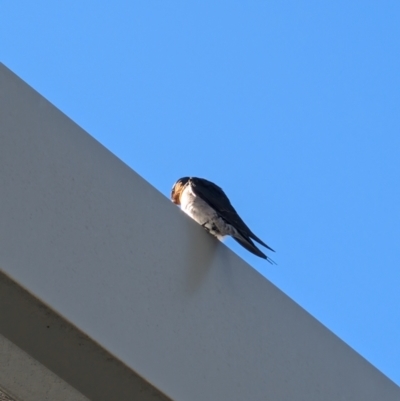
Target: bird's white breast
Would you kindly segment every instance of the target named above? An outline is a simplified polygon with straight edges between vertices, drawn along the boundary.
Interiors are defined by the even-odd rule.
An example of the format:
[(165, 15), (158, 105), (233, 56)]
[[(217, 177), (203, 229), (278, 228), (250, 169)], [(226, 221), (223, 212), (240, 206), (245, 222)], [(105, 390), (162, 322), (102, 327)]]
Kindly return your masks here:
[(195, 194), (192, 189), (190, 184), (186, 186), (186, 187), (182, 193), (180, 200), (181, 204), (181, 209), (192, 218), (201, 225), (212, 219), (216, 217), (215, 211), (202, 199)]
[(181, 195), (180, 201), (181, 205), (181, 209), (198, 223), (208, 230), (211, 234), (222, 240), (225, 235), (236, 235), (237, 233), (236, 229), (232, 226), (224, 221), (213, 208), (208, 205), (205, 201), (194, 193), (189, 183)]

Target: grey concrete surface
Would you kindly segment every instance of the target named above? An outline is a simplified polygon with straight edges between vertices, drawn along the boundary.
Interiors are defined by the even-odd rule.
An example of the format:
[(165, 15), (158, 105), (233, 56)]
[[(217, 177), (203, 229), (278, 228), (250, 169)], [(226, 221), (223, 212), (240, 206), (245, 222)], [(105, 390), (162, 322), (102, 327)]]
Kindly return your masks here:
[(19, 401), (14, 398), (13, 398), (4, 392), (0, 389), (0, 401)]
[(4, 396), (0, 390), (0, 399), (16, 401), (18, 400), (41, 401), (88, 401), (88, 399), (81, 394), (75, 389), (69, 385), (40, 363), (3, 336), (0, 334), (0, 387), (8, 394)]
[[(6, 313), (9, 325), (0, 324), (1, 333), (90, 399), (95, 399), (92, 392), (96, 382), (106, 391), (124, 367), (126, 375), (143, 382), (174, 400), (191, 400), (350, 401), (400, 400), (400, 389), (392, 382), (248, 265), (181, 212), (156, 190), (48, 102), (4, 67), (0, 65), (0, 264), (5, 288), (36, 305), (35, 314)], [(54, 335), (48, 334), (45, 342), (39, 337), (45, 333), (46, 313), (57, 328)], [(85, 374), (74, 372), (71, 357), (86, 362)], [(79, 353), (79, 335), (91, 351)], [(107, 361), (118, 366), (106, 375)], [(132, 381), (118, 381), (119, 392)], [(16, 311), (28, 311), (29, 307), (22, 302)], [(35, 334), (30, 336), (27, 318)], [(93, 369), (102, 360), (101, 369)]]
[[(4, 334), (0, 338), (0, 384), (2, 388), (22, 401), (62, 401), (67, 400), (82, 401), (86, 399), (97, 400), (124, 400), (165, 401), (169, 399), (78, 329), (3, 273), (0, 273), (0, 332)], [(86, 394), (87, 398), (77, 392), (77, 388)], [(29, 353), (31, 358), (25, 353), (21, 349)]]

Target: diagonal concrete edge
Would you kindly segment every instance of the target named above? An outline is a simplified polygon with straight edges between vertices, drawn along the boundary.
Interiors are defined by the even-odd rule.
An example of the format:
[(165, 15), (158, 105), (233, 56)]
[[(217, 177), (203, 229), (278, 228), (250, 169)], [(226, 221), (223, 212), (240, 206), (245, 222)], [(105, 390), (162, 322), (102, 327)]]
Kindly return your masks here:
[[(164, 394), (175, 400), (308, 400), (399, 400), (399, 388), (254, 270), (184, 215), (158, 192), (47, 101), (3, 66), (0, 66), (0, 223), (0, 268), (6, 281), (26, 290), (37, 302), (53, 312), (54, 321), (50, 324), (33, 314), (39, 331), (27, 339), (32, 320), (17, 311), (7, 314), (15, 329), (3, 327), (4, 335), (88, 397), (103, 399), (95, 390), (95, 383), (105, 391), (119, 382), (120, 400), (129, 399), (128, 381), (121, 383), (116, 365), (133, 381), (141, 378), (152, 385), (157, 396)], [(74, 356), (67, 341), (84, 341), (93, 352), (91, 357), (83, 351)], [(79, 374), (73, 372), (74, 363), (67, 363), (69, 354), (87, 367)], [(58, 335), (44, 342), (40, 340), (53, 326)], [(111, 370), (109, 375), (100, 375), (97, 366)], [(64, 340), (71, 331), (73, 339)], [(101, 365), (107, 359), (112, 366)]]
[[(1, 309), (0, 331), (5, 337), (10, 339), (20, 348), (27, 351), (32, 357), (39, 361), (57, 375), (89, 398), (95, 400), (142, 400), (165, 401), (169, 399), (87, 336), (17, 284), (4, 274), (0, 272), (0, 311)], [(70, 390), (68, 395), (64, 385), (59, 385), (60, 389), (53, 389), (57, 380), (53, 377), (47, 377), (47, 371), (33, 376), (33, 369), (25, 367), (31, 377), (23, 378), (28, 381), (29, 386), (23, 385), (22, 380), (17, 381), (13, 372), (13, 380), (3, 385), (6, 390), (22, 399), (44, 401), (67, 400), (76, 401), (85, 398)], [(21, 370), (18, 373), (20, 379), (24, 372), (21, 365), (17, 367)]]
[(36, 401), (88, 401), (88, 398), (83, 395), (35, 359), (18, 347), (4, 336), (0, 334), (0, 401), (19, 401), (23, 400)]

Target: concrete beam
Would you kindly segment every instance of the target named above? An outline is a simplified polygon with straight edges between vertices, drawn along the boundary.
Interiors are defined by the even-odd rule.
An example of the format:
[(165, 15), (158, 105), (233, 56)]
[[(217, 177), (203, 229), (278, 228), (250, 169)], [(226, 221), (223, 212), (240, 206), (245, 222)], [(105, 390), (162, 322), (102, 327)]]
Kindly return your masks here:
[[(5, 397), (0, 389), (0, 401), (11, 399), (12, 401), (17, 400), (42, 401), (87, 401), (89, 400), (67, 383), (21, 349), (2, 335), (0, 335), (0, 388), (7, 389), (7, 394), (13, 397), (13, 399)], [(1, 291), (4, 289), (0, 284)]]
[(367, 401), (400, 399), (400, 389), (392, 382), (248, 265), (183, 214), (157, 191), (53, 106), (4, 67), (0, 65), (0, 245), (1, 293), (14, 294), (1, 297), (2, 318), (0, 333), (90, 399), (117, 399), (231, 400), (280, 400), (334, 401), (338, 400)]

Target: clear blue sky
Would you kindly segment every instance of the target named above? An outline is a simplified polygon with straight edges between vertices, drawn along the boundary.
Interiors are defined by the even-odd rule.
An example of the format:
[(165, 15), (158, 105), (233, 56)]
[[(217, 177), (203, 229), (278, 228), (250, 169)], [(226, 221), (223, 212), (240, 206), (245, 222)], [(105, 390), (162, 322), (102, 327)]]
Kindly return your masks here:
[(4, 63), (163, 193), (167, 196), (174, 181), (181, 176), (194, 175), (214, 181), (223, 188), (236, 208), (254, 232), (277, 251), (273, 257), (279, 265), (274, 267), (243, 250), (230, 239), (226, 244), (394, 381), (400, 383), (400, 1), (394, 1), (204, 1), (63, 1), (2, 1), (0, 15), (0, 57)]

